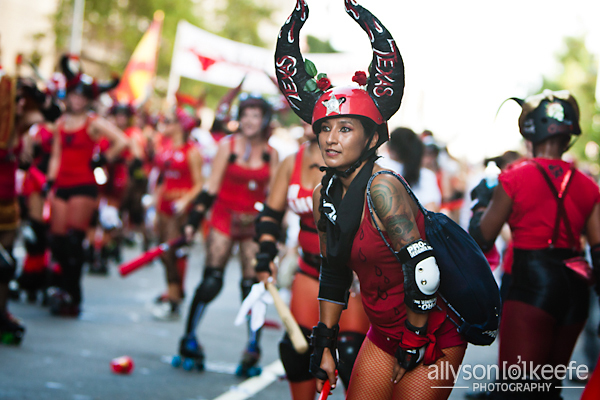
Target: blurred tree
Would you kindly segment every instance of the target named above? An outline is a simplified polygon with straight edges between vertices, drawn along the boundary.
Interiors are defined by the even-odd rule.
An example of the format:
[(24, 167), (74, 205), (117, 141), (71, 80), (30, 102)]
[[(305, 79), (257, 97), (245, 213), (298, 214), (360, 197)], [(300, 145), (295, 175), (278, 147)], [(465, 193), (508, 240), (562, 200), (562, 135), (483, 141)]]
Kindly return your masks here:
[(323, 41), (311, 35), (307, 35), (307, 42), (308, 48), (310, 53), (335, 53), (337, 52), (330, 43), (329, 41)]
[(263, 4), (266, 3), (254, 0), (223, 0), (220, 7), (215, 11), (215, 22), (221, 27), (214, 32), (221, 36), (235, 41), (258, 46), (266, 46), (259, 34), (259, 26), (264, 22), (270, 20), (273, 8)]
[[(159, 81), (165, 82), (169, 73), (177, 25), (180, 20), (185, 20), (194, 25), (230, 39), (255, 45), (264, 45), (259, 35), (259, 26), (264, 22), (268, 22), (272, 11), (268, 6), (260, 5), (258, 0), (223, 0), (218, 8), (212, 8), (210, 3), (197, 0), (85, 0), (84, 31), (82, 58), (105, 66), (103, 73), (107, 78), (110, 70), (123, 71), (133, 51), (150, 23), (156, 10), (163, 10), (165, 14), (162, 31), (162, 38), (157, 69), (157, 95), (164, 96), (167, 87), (161, 87)], [(68, 51), (71, 29), (74, 0), (59, 0), (57, 11), (53, 17), (53, 22), (57, 51), (61, 53)], [(181, 88), (190, 94), (197, 95), (206, 88), (208, 106), (215, 106), (220, 96), (226, 89), (197, 82)]]
[(589, 51), (586, 46), (584, 37), (565, 37), (564, 42), (564, 49), (556, 56), (563, 68), (562, 72), (556, 77), (543, 77), (543, 89), (560, 90), (569, 90), (577, 100), (580, 110), (580, 124), (582, 132), (581, 136), (574, 145), (571, 151), (578, 160), (586, 161), (596, 166), (592, 169), (595, 174), (600, 173), (598, 155), (591, 152), (586, 153), (585, 149), (588, 142), (600, 143), (600, 110), (596, 105), (595, 90), (598, 73), (598, 60)]

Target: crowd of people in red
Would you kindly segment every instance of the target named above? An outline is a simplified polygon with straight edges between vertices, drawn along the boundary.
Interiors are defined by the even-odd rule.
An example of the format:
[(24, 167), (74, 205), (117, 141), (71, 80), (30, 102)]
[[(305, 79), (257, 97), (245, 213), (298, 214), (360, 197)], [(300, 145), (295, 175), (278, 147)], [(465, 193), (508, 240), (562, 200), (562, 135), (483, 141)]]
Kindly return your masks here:
[[(437, 293), (440, 277), (418, 208), (397, 180), (379, 172), (389, 169), (403, 176), (427, 209), (443, 212), (457, 221), (469, 197), (476, 203), (469, 212), (469, 232), (481, 247), (493, 268), (503, 266), (500, 362), (511, 366), (521, 359), (536, 365), (566, 365), (587, 318), (590, 282), (600, 269), (600, 192), (595, 181), (562, 158), (573, 138), (580, 134), (578, 105), (570, 93), (549, 91), (527, 99), (514, 99), (524, 108), (518, 123), (531, 155), (512, 152), (493, 159), (502, 172), (493, 182), (487, 177), (469, 194), (464, 165), (452, 158), (429, 130), (419, 134), (405, 127), (388, 132), (387, 120), (399, 109), (404, 85), (404, 65), (393, 38), (375, 17), (354, 2), (346, 1), (347, 11), (371, 37), (376, 66), (355, 75), (354, 86), (335, 88), (321, 77), (312, 91), (302, 70), (304, 61), (295, 40), (309, 12), (301, 0), (281, 31), (276, 54), (277, 77), (282, 94), (305, 124), (295, 152), (281, 161), (271, 142), (275, 111), (267, 98), (232, 90), (221, 103), (209, 134), (202, 130), (197, 107), (181, 101), (156, 115), (110, 97), (119, 79), (103, 83), (85, 74), (78, 57), (63, 54), (58, 63), (62, 79), (50, 83), (0, 74), (0, 341), (19, 345), (25, 334), (25, 324), (9, 312), (9, 297), (22, 298), (48, 306), (51, 315), (77, 318), (84, 308), (83, 273), (106, 274), (122, 261), (121, 247), (138, 237), (140, 253), (149, 249), (152, 244), (182, 239), (159, 256), (165, 271), (165, 291), (157, 295), (153, 316), (161, 321), (181, 318), (188, 246), (199, 236), (205, 247), (202, 279), (192, 296), (184, 332), (179, 341), (179, 355), (202, 369), (205, 355), (196, 333), (206, 308), (222, 290), (225, 271), (237, 245), (241, 268), (241, 300), (248, 297), (256, 283), (277, 282), (277, 260), (289, 233), (297, 234), (297, 258), (291, 286), (290, 310), (312, 347), (305, 355), (295, 349), (287, 332), (278, 346), (294, 400), (312, 400), (327, 380), (333, 388), (338, 374), (350, 399), (448, 398), (453, 382), (436, 382), (449, 390), (426, 389), (428, 365), (445, 360), (458, 367), (466, 351), (466, 340), (446, 316), (450, 313)], [(248, 376), (260, 373), (260, 329), (250, 327), (238, 374)], [(286, 226), (287, 212), (297, 214), (300, 228)], [(12, 252), (20, 239), (27, 252), (19, 261)], [(368, 196), (373, 196), (375, 216), (369, 218)], [(560, 399), (560, 389), (545, 392), (548, 399)], [(511, 398), (509, 393), (487, 393), (488, 398)], [(110, 99), (111, 107), (98, 107), (101, 95)], [(424, 250), (417, 260), (410, 249), (417, 245)], [(582, 255), (586, 248), (591, 269)], [(371, 177), (373, 192), (365, 191)], [(156, 215), (150, 218), (150, 204)]]

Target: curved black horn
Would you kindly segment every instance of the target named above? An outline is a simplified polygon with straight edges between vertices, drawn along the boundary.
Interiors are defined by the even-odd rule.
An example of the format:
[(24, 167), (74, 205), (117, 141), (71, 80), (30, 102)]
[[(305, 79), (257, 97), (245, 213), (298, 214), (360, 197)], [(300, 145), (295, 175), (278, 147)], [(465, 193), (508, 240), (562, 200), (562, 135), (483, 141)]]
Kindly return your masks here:
[(518, 103), (522, 108), (525, 101), (525, 100), (519, 98), (513, 97), (510, 98), (504, 101), (513, 100)]
[(388, 120), (399, 109), (403, 95), (404, 87), (404, 64), (396, 43), (390, 33), (372, 13), (360, 5), (354, 0), (345, 0), (346, 11), (361, 27), (369, 37), (373, 51), (373, 57), (369, 73), (370, 77), (367, 87), (367, 91), (379, 109), (384, 119)]
[(115, 76), (112, 77), (111, 81), (107, 82), (98, 83), (97, 86), (98, 90), (98, 94), (102, 94), (103, 93), (111, 90), (117, 87), (120, 81), (119, 77), (115, 75)]
[(495, 116), (496, 119), (503, 105), (508, 101), (513, 100), (522, 108), (525, 103), (525, 100), (515, 97), (510, 97), (512, 98), (508, 98), (502, 102), (498, 108)]
[(67, 82), (72, 81), (78, 75), (73, 71), (71, 69), (69, 63), (69, 55), (64, 53), (61, 57), (60, 64), (62, 71), (66, 78)]
[(321, 93), (304, 91), (304, 87), (307, 81), (313, 78), (306, 72), (304, 60), (300, 51), (299, 40), (299, 32), (308, 17), (309, 11), (307, 4), (305, 0), (297, 0), (296, 7), (281, 29), (278, 38), (275, 55), (275, 63), (276, 73), (279, 89), (286, 98), (292, 109), (299, 117), (309, 124), (312, 124), (312, 116), (314, 107)]

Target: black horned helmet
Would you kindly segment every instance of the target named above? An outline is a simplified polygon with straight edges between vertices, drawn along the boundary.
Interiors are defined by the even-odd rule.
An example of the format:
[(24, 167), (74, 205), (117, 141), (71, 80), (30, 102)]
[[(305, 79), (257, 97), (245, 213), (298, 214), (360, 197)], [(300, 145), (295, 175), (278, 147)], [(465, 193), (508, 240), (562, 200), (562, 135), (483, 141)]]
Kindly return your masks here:
[[(354, 19), (368, 35), (373, 51), (373, 55), (368, 78), (364, 72), (357, 72), (353, 80), (360, 86), (333, 88), (323, 74), (317, 75), (313, 63), (304, 60), (299, 48), (299, 32), (308, 17), (309, 12), (306, 0), (297, 0), (296, 7), (280, 30), (275, 55), (276, 74), (279, 88), (296, 114), (315, 129), (322, 119), (338, 115), (350, 115), (369, 118), (380, 126), (385, 126), (385, 135), (380, 135), (379, 145), (388, 139), (386, 122), (400, 107), (404, 89), (404, 66), (400, 53), (392, 36), (382, 23), (370, 12), (361, 6), (354, 0), (345, 0), (345, 8), (348, 15)], [(315, 77), (320, 80), (315, 83)]]
[(572, 135), (580, 135), (581, 131), (579, 123), (579, 108), (577, 102), (570, 92), (565, 90), (559, 91), (544, 90), (541, 94), (534, 95), (523, 99), (513, 97), (507, 100), (514, 100), (521, 106), (522, 110), (519, 119), (519, 127), (521, 135), (526, 139), (535, 144), (543, 141), (552, 136), (561, 135), (569, 136)]
[(106, 82), (100, 83), (90, 76), (83, 73), (81, 70), (73, 71), (70, 64), (71, 60), (78, 61), (78, 57), (72, 55), (64, 54), (61, 58), (60, 63), (62, 71), (66, 79), (66, 93), (79, 92), (87, 98), (94, 101), (100, 94), (116, 88), (119, 82), (119, 78), (115, 75), (110, 82)]

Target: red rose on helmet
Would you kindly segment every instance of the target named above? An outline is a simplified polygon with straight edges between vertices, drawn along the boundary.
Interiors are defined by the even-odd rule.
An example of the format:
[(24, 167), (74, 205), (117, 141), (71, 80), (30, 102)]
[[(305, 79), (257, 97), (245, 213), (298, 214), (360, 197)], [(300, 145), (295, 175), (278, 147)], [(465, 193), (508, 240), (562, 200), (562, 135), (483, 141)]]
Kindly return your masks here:
[(320, 90), (324, 91), (330, 88), (331, 86), (331, 81), (326, 77), (321, 77), (317, 82), (317, 88)]
[(363, 71), (356, 71), (354, 77), (353, 75), (352, 81), (357, 83), (362, 86), (367, 84), (367, 77), (365, 72)]

